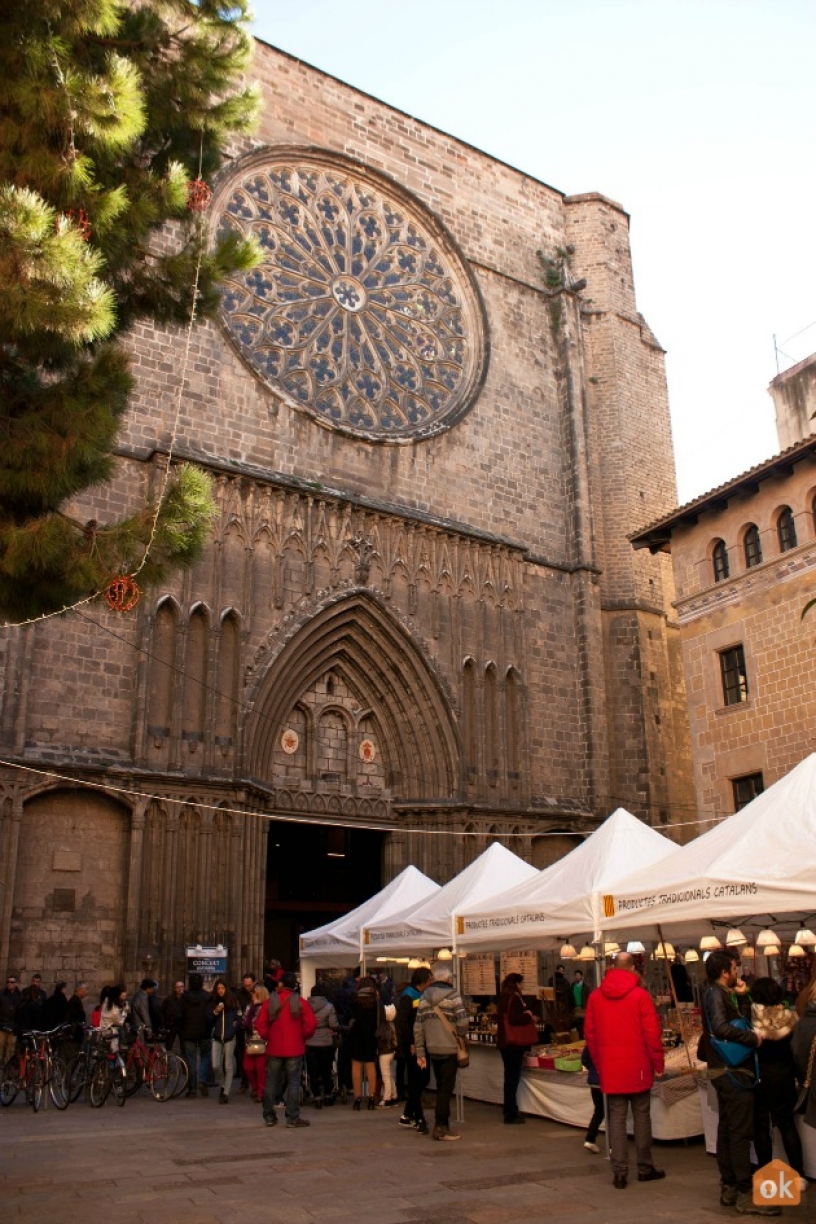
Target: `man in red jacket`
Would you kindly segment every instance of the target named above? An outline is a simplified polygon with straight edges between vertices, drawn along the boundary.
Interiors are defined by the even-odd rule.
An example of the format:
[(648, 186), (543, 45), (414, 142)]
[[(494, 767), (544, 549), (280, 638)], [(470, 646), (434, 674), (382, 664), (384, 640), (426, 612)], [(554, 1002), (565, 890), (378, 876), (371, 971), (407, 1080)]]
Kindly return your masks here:
[(290, 1128), (305, 1128), (311, 1124), (300, 1116), (301, 1077), (306, 1047), (305, 1042), (316, 1032), (317, 1022), (309, 1003), (299, 996), (297, 976), (288, 971), (283, 976), (278, 991), (264, 1002), (255, 1020), (255, 1031), (266, 1041), (267, 1065), (267, 1076), (263, 1102), (263, 1117), (267, 1127), (278, 1124), (274, 1105), (283, 1096), (285, 1108), (286, 1126)]
[(607, 1114), (614, 1187), (620, 1189), (627, 1187), (628, 1163), (626, 1122), (629, 1104), (632, 1108), (639, 1182), (663, 1179), (666, 1173), (653, 1165), (651, 1150), (650, 1092), (655, 1075), (663, 1073), (664, 1065), (660, 1020), (650, 997), (640, 984), (632, 955), (620, 952), (598, 988), (589, 995), (585, 1019), (585, 1036), (592, 1058), (599, 1073), (601, 1089), (607, 1098)]

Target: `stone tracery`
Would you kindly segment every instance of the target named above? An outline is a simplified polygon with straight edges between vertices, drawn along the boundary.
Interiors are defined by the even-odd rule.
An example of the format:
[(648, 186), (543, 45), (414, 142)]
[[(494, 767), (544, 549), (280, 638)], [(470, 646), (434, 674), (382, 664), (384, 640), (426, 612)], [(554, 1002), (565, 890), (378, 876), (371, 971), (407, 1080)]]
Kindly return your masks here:
[(432, 435), (449, 426), (469, 406), (485, 360), (478, 294), (467, 267), (432, 216), (392, 185), (378, 182), (340, 160), (289, 151), (285, 155), (268, 153), (241, 175), (220, 204), (219, 226), (255, 236), (264, 251), (263, 262), (249, 273), (227, 279), (222, 300), (222, 319), (229, 335), (254, 372), (297, 407), (309, 410), (321, 423), (379, 440), (402, 440)]

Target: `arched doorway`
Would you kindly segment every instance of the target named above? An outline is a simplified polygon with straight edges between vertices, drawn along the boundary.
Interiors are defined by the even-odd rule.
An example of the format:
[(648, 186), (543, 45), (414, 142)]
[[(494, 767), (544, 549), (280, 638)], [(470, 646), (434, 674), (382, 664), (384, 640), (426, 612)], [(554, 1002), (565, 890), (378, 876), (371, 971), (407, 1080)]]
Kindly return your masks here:
[(264, 936), (265, 958), (276, 957), (289, 969), (297, 963), (300, 934), (330, 922), (365, 901), (382, 887), (381, 863), (383, 835), (374, 831), (273, 820), (270, 825), (268, 842)]

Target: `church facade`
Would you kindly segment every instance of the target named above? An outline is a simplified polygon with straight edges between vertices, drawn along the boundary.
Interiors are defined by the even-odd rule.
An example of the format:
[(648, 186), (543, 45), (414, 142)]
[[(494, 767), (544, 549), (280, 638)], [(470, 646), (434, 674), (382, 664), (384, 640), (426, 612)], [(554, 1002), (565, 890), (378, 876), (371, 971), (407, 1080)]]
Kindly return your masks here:
[(183, 333), (141, 324), (130, 338), (138, 387), (119, 448), (117, 477), (86, 508), (98, 521), (139, 504), (159, 486), (169, 458), (199, 462), (215, 477), (218, 511), (210, 544), (198, 564), (121, 616), (95, 603), (60, 618), (2, 631), (0, 741), (2, 917), (0, 958), (18, 970), (100, 981), (152, 971), (165, 985), (181, 970), (185, 945), (225, 946), (235, 975), (291, 939), (296, 926), (317, 925), (412, 863), (444, 883), (495, 838), (544, 867), (619, 805), (661, 828), (693, 818), (688, 728), (669, 557), (631, 549), (627, 536), (677, 503), (662, 350), (636, 306), (626, 212), (601, 194), (566, 195), (266, 45), (258, 44), (254, 70), (265, 92), (262, 122), (213, 183), (209, 223), (256, 235), (264, 254), (258, 268), (225, 284), (220, 321)]

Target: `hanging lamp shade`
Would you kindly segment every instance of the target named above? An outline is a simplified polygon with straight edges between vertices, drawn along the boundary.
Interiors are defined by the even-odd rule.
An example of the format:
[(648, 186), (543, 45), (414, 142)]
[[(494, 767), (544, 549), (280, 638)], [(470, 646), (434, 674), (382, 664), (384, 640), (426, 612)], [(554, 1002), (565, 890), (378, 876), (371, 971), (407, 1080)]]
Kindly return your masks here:
[(626, 948), (627, 953), (634, 955), (645, 953), (645, 945), (640, 941), (631, 941), (627, 943)]
[(596, 958), (596, 953), (594, 948), (590, 944), (585, 944), (580, 950), (578, 954), (577, 959), (584, 961), (594, 961)]
[(755, 959), (756, 953), (754, 947), (747, 945), (741, 949), (741, 953), (742, 959), (751, 960)]
[(577, 955), (576, 950), (572, 944), (567, 942), (563, 944), (560, 950), (560, 959), (574, 959)]
[(616, 942), (608, 942), (604, 944), (604, 955), (607, 957), (611, 957), (617, 955), (620, 951), (620, 945)]
[(722, 944), (716, 936), (712, 935), (706, 935), (700, 941), (700, 949), (703, 951), (713, 951), (722, 949)]
[(686, 964), (699, 962), (699, 954), (696, 949), (690, 948), (685, 954), (684, 959)]
[(809, 928), (802, 928), (796, 932), (794, 943), (804, 947), (816, 945), (816, 936)]
[(675, 947), (669, 942), (662, 942), (657, 944), (654, 954), (656, 959), (667, 960), (674, 959), (675, 953)]
[(728, 930), (726, 937), (726, 948), (732, 948), (741, 947), (747, 944), (747, 939), (741, 930), (737, 928), (733, 928)]
[(755, 945), (759, 948), (765, 948), (768, 946), (777, 946), (779, 942), (777, 935), (771, 929), (764, 929), (758, 934)]
[(778, 945), (769, 944), (762, 949), (763, 953), (767, 958), (779, 956), (781, 951), (780, 946)]
[(437, 952), (436, 956), (439, 961), (448, 961), (453, 959), (453, 955), (450, 949), (446, 948), (440, 948)]
[(422, 965), (418, 958), (409, 958), (407, 967), (413, 970), (418, 968)]
[(788, 957), (795, 958), (804, 957), (806, 954), (803, 947), (799, 944), (793, 943), (788, 950)]

